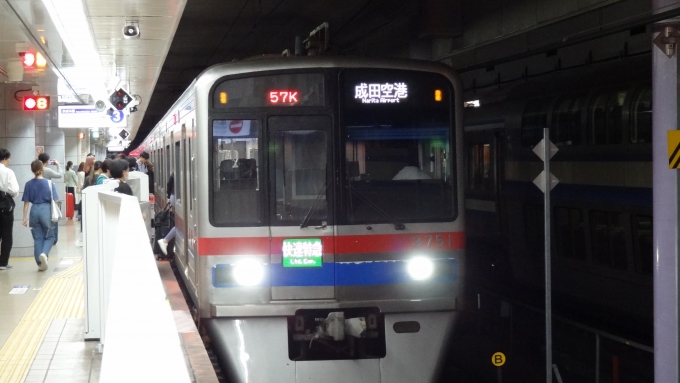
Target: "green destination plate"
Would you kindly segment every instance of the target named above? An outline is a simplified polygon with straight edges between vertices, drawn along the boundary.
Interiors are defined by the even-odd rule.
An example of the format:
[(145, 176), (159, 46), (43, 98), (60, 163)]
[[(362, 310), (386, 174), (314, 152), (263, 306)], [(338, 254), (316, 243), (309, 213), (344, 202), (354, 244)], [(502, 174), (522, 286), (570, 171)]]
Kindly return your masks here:
[(322, 242), (320, 238), (304, 238), (300, 239), (284, 239), (282, 247), (283, 261), (283, 267), (288, 268), (321, 267), (323, 263), (322, 259), (323, 253)]

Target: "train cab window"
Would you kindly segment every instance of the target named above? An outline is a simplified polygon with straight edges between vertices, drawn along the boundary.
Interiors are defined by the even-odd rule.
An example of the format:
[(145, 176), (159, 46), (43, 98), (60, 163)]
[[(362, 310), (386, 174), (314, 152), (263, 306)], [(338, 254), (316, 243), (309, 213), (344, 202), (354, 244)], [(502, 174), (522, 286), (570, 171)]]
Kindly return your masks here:
[(558, 146), (580, 145), (581, 141), (581, 127), (580, 98), (563, 98), (557, 105), (553, 114), (553, 122), (550, 133), (550, 138), (553, 143)]
[(632, 233), (635, 268), (639, 274), (653, 275), (653, 225), (652, 216), (636, 215), (632, 215)]
[(626, 91), (617, 91), (613, 92), (601, 93), (594, 98), (589, 109), (589, 138), (591, 144), (621, 144), (623, 126), (622, 125), (622, 112), (627, 93)]
[(530, 101), (525, 109), (522, 117), (521, 132), (521, 143), (522, 147), (532, 147), (539, 143), (543, 136), (543, 129), (547, 127), (547, 115), (551, 100), (548, 98), (543, 98)]
[(494, 191), (494, 171), (493, 166), (491, 144), (480, 143), (478, 144), (473, 144), (468, 146), (467, 154), (468, 174), (468, 188), (471, 190), (490, 191)]
[(557, 251), (558, 256), (564, 258), (582, 260), (586, 260), (586, 246), (584, 222), (582, 213), (580, 209), (562, 207), (558, 207), (554, 209), (555, 216), (554, 220)]
[(628, 265), (627, 258), (625, 229), (623, 225), (622, 214), (617, 212), (595, 211), (590, 211), (590, 218), (591, 244), (593, 263), (621, 270), (626, 270)]
[[(308, 214), (312, 220), (323, 220), (328, 218), (327, 190), (329, 181), (327, 177), (327, 136), (324, 130), (292, 130), (290, 131), (276, 131), (275, 136), (275, 213), (274, 220), (280, 224), (292, 224), (298, 226), (304, 221)], [(313, 123), (305, 125), (313, 128)]]
[(238, 226), (257, 225), (261, 224), (261, 202), (258, 178), (258, 157), (251, 157), (252, 149), (257, 149), (260, 129), (258, 120), (214, 120), (212, 126), (212, 137), (211, 154), (212, 162), (210, 219), (214, 226)]
[(630, 137), (631, 143), (652, 143), (652, 92), (651, 88), (644, 88), (637, 93), (631, 106), (630, 131)]
[[(456, 155), (452, 155), (453, 130), (452, 89), (449, 81), (440, 75), (418, 72), (356, 69), (343, 71), (344, 102), (342, 106), (344, 147), (343, 212), (345, 219), (351, 223), (418, 222), (452, 220), (455, 215), (453, 161)], [(439, 91), (442, 98), (434, 99), (435, 89)], [(401, 90), (403, 98), (395, 97)]]

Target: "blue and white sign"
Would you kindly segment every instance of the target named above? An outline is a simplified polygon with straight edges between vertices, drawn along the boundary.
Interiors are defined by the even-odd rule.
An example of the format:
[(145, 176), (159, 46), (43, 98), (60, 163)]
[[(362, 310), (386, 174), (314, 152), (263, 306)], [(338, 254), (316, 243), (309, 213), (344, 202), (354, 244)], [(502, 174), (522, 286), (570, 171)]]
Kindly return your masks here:
[(123, 121), (125, 118), (124, 112), (121, 110), (117, 110), (113, 112), (113, 113), (110, 117), (111, 121), (115, 124), (117, 124)]
[(98, 128), (102, 127), (123, 128), (127, 127), (127, 116), (121, 111), (116, 110), (112, 115), (102, 112), (98, 112), (94, 105), (69, 105), (67, 106), (58, 106), (58, 128)]

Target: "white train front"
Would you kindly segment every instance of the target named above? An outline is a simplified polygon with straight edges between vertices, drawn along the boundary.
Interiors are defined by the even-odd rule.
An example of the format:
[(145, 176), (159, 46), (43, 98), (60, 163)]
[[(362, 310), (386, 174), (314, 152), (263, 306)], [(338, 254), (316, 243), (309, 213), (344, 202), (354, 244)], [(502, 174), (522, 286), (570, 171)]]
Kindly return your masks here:
[(460, 83), (450, 68), (431, 62), (377, 60), (345, 57), (306, 57), (273, 59), (217, 65), (206, 70), (189, 87), (139, 148), (149, 152), (156, 167), (156, 206), (165, 206), (165, 185), (170, 174), (175, 173), (176, 227), (175, 261), (221, 363), (232, 382), (346, 382), (423, 383), (435, 381), (445, 347), (460, 308), (465, 265), (465, 239), (463, 213), (462, 116)]

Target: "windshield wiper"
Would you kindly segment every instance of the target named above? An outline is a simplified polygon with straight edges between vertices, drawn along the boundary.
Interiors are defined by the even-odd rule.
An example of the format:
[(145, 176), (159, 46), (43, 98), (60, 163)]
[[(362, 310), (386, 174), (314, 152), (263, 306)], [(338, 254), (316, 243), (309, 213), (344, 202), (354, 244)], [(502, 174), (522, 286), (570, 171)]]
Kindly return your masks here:
[(300, 228), (306, 228), (313, 212), (314, 212), (318, 203), (321, 198), (325, 193), (325, 189), (326, 190), (329, 183), (329, 181), (326, 181), (326, 182), (317, 196), (309, 210), (306, 214), (304, 218), (302, 223), (300, 224)]
[(405, 230), (405, 225), (399, 222), (393, 217), (383, 210), (378, 206), (367, 198), (367, 197), (363, 195), (356, 189), (348, 182), (348, 183), (345, 187), (351, 192), (353, 193), (361, 200), (374, 210), (385, 217), (389, 221), (394, 225), (394, 230)]

